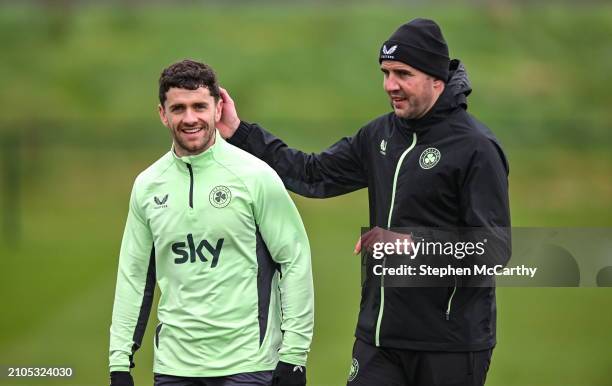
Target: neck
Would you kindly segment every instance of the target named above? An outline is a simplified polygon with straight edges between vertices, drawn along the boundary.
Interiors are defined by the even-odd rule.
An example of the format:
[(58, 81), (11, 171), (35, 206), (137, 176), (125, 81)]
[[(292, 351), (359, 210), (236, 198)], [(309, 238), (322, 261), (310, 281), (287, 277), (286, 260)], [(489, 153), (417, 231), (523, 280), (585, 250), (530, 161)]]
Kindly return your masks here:
[(443, 84), (440, 90), (434, 90), (434, 95), (428, 107), (423, 113), (422, 115), (417, 118), (418, 119), (422, 118), (423, 117), (428, 114), (435, 105), (438, 100), (443, 92), (444, 90), (444, 86)]
[(195, 156), (201, 154), (205, 152), (211, 147), (215, 144), (215, 135), (213, 135), (211, 139), (207, 144), (206, 146), (201, 149), (197, 150), (198, 151), (191, 152), (177, 145), (173, 140), (173, 144), (172, 148), (174, 152), (178, 157), (191, 156)]

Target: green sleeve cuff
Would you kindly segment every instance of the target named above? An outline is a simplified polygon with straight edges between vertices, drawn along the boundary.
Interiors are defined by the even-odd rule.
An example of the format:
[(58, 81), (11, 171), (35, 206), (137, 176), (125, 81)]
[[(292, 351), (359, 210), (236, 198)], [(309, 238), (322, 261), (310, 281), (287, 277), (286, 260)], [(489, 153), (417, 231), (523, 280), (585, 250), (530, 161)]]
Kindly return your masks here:
[(124, 371), (129, 372), (130, 370), (130, 369), (129, 365), (125, 366), (121, 365), (111, 365), (110, 368), (110, 372), (119, 371)]
[(288, 363), (290, 364), (302, 366), (306, 366), (307, 360), (307, 354), (305, 353), (302, 355), (280, 354), (279, 359), (282, 362)]

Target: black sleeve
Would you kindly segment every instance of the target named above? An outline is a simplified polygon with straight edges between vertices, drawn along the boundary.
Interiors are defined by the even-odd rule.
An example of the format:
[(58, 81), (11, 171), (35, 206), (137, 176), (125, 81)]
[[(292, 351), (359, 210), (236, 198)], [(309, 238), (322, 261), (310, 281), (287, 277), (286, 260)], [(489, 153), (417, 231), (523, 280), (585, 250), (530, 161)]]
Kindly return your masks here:
[(317, 154), (312, 153), (308, 154), (289, 147), (281, 140), (268, 132), (258, 125), (241, 122), (236, 132), (228, 141), (232, 144), (250, 153), (263, 160), (272, 167), (281, 178), (286, 188), (303, 196), (317, 198), (333, 197), (367, 187), (367, 175), (363, 162), (362, 138), (364, 129), (360, 130), (355, 136), (343, 138), (322, 152)]
[(486, 264), (499, 264), (506, 265), (511, 255), (511, 243), (510, 216), (508, 192), (508, 163), (502, 150), (496, 142), (487, 138), (476, 142), (460, 192), (460, 206), (462, 226), (474, 230), (472, 237), (480, 239), (487, 238)]

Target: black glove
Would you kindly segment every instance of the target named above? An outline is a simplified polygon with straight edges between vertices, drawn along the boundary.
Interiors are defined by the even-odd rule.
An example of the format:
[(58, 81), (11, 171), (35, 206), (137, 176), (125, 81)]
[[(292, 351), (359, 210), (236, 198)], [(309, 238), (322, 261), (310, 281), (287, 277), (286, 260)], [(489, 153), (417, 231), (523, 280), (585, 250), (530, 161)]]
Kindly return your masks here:
[(129, 371), (114, 371), (110, 373), (110, 386), (134, 386), (133, 378), (132, 377)]
[(302, 366), (295, 365), (283, 362), (278, 362), (277, 366), (273, 373), (272, 386), (306, 386), (306, 368)]

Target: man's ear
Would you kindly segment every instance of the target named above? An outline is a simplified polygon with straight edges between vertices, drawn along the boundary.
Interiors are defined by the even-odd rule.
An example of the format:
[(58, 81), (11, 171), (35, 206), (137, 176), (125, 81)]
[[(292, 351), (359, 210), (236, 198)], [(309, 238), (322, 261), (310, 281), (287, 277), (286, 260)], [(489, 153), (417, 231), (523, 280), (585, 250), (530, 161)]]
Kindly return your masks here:
[(439, 79), (434, 79), (433, 86), (435, 90), (441, 93), (442, 93), (445, 87), (445, 85), (443, 81)]
[(163, 126), (169, 127), (168, 120), (166, 116), (164, 108), (162, 104), (159, 104), (158, 106), (158, 110), (161, 122), (165, 125)]
[(216, 104), (215, 115), (215, 123), (218, 123), (221, 119), (223, 107), (223, 101), (220, 97)]

